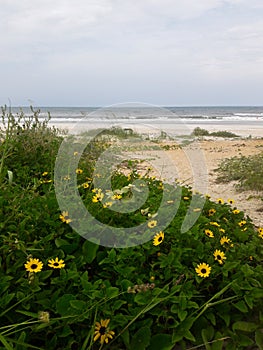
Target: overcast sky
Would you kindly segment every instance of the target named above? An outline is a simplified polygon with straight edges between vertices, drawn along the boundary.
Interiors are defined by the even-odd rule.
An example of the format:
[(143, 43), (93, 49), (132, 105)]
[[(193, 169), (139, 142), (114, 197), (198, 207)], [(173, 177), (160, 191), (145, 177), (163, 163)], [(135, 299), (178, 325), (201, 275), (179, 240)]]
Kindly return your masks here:
[(0, 0), (0, 33), (1, 37), (0, 52), (0, 105), (9, 104), (9, 98), (13, 106), (25, 106), (32, 103), (36, 106), (104, 106), (116, 103), (139, 102), (167, 106), (220, 105), (263, 105), (263, 0), (55, 0)]

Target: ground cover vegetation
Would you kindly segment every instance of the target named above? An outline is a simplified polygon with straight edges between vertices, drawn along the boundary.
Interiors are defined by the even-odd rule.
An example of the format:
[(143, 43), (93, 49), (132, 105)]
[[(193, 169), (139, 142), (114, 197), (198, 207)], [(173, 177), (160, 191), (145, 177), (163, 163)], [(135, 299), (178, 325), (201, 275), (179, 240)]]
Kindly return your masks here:
[[(160, 214), (156, 215), (164, 194), (163, 181), (150, 175), (150, 170), (142, 174), (137, 171), (136, 162), (128, 161), (125, 174), (120, 166), (112, 175), (112, 188), (107, 192), (94, 186), (94, 178), (101, 176), (94, 168), (96, 159), (110, 144), (98, 136), (84, 151), (76, 168), (78, 191), (89, 212), (106, 225), (121, 227), (132, 227), (146, 221), (148, 233), (153, 238), (141, 245), (125, 248), (105, 247), (86, 240), (73, 230), (70, 224), (75, 220), (75, 213), (60, 210), (55, 193), (53, 172), (57, 153), (63, 139), (61, 131), (48, 126), (48, 119), (44, 122), (39, 120), (39, 111), (32, 111), (32, 117), (25, 117), (22, 112), (15, 117), (4, 107), (2, 114), (0, 153), (0, 337), (0, 349), (82, 349), (129, 349), (145, 350), (200, 349), (214, 350), (227, 349), (263, 349), (263, 315), (262, 311), (263, 285), (263, 228), (255, 228), (249, 217), (245, 217), (231, 198), (219, 198), (217, 202), (210, 201), (209, 196), (196, 193), (189, 187), (181, 187), (181, 197), (174, 199), (173, 194), (178, 184), (164, 186), (172, 197), (164, 204), (168, 207), (178, 200), (178, 210), (170, 224), (163, 231), (158, 227), (161, 220)], [(123, 201), (131, 196), (131, 185), (143, 182), (149, 189), (149, 194), (144, 204), (134, 212), (120, 213), (113, 211), (114, 203)], [(181, 233), (181, 225), (189, 209), (201, 213), (194, 225), (187, 232)], [(204, 207), (191, 208), (190, 204), (193, 198), (204, 198)], [(67, 184), (70, 180), (66, 173), (62, 180)], [(72, 148), (72, 156), (77, 156), (77, 151)]]
[(225, 182), (236, 181), (236, 188), (241, 191), (248, 190), (260, 191), (261, 193), (263, 190), (263, 152), (255, 155), (249, 156), (236, 156), (229, 158), (225, 159), (221, 162), (216, 170), (218, 182)]

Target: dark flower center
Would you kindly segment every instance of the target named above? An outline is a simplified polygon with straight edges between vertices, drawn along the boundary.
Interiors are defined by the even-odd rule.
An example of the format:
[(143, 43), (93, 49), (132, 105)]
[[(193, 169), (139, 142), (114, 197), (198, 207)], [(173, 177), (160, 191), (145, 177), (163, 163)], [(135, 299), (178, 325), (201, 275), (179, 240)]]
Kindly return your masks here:
[(158, 238), (158, 242), (161, 242), (162, 241), (162, 237), (161, 236)]
[(58, 262), (54, 262), (53, 266), (54, 265), (55, 266), (59, 266), (59, 263)]
[(31, 267), (31, 269), (35, 269), (39, 266), (36, 264), (32, 264)]
[(205, 274), (207, 271), (204, 267), (202, 270), (201, 268), (201, 273)]
[(102, 326), (101, 325), (99, 332), (101, 335), (104, 335), (106, 331), (106, 327)]
[(217, 260), (221, 260), (221, 256), (219, 255), (217, 255)]

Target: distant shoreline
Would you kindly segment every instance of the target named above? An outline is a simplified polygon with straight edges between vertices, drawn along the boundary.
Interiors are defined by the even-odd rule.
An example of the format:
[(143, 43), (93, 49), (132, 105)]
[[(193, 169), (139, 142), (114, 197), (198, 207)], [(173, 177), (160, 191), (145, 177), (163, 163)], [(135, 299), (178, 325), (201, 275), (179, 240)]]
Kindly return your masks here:
[(114, 125), (124, 128), (129, 128), (140, 134), (157, 134), (164, 130), (169, 136), (190, 135), (197, 126), (210, 132), (221, 131), (227, 131), (232, 132), (241, 137), (254, 137), (258, 138), (263, 137), (263, 126), (262, 122), (241, 124), (233, 123), (229, 124), (223, 123), (204, 123), (206, 122), (198, 123), (173, 123), (163, 122), (159, 123), (157, 122), (150, 124), (134, 122), (117, 123), (113, 121), (103, 122), (95, 122), (95, 121), (83, 123), (52, 122), (52, 119), (49, 124), (63, 130), (67, 130), (69, 134), (76, 134), (93, 129), (107, 129)]

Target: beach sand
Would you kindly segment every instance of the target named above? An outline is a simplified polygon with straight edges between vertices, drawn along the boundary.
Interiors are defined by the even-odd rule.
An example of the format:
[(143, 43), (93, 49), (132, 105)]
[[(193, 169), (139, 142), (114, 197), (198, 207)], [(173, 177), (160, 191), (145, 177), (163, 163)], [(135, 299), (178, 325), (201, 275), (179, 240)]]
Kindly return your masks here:
[[(263, 208), (263, 194), (256, 191), (245, 191), (241, 192), (236, 190), (235, 182), (223, 183), (217, 183), (216, 179), (218, 175), (214, 171), (223, 159), (235, 156), (247, 156), (259, 153), (263, 151), (263, 139), (236, 139), (208, 138), (200, 141), (196, 140), (188, 145), (181, 148), (166, 150), (161, 149), (153, 150), (144, 150), (130, 153), (128, 157), (140, 160), (144, 159), (147, 160), (139, 164), (139, 171), (143, 172), (150, 167), (153, 169), (150, 175), (165, 179), (168, 183), (172, 183), (175, 179), (179, 179), (180, 183), (184, 185), (190, 185), (193, 189), (204, 194), (209, 194), (212, 200), (216, 200), (221, 197), (225, 202), (229, 199), (235, 200), (233, 206), (245, 212), (253, 221), (256, 226), (263, 226), (263, 220), (262, 216)], [(168, 142), (163, 142), (163, 144), (173, 146), (173, 141)]]

